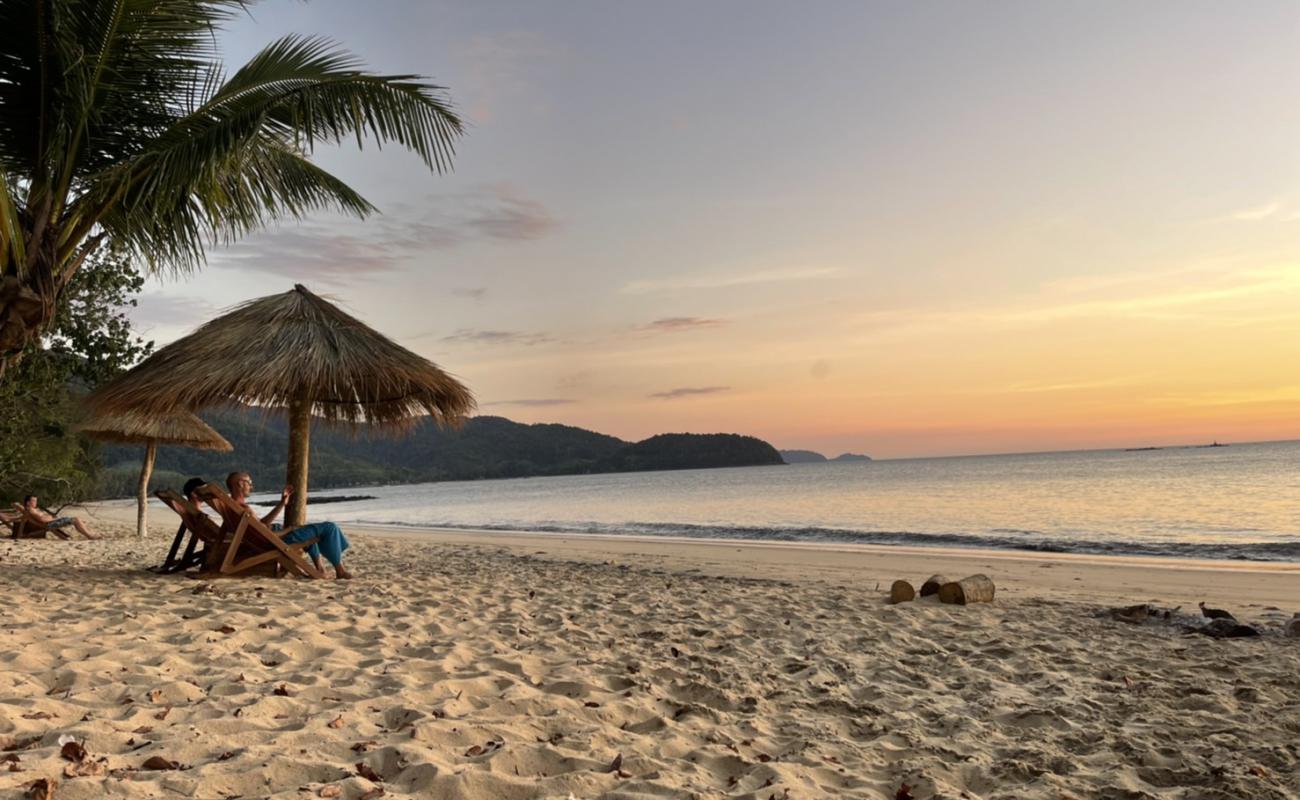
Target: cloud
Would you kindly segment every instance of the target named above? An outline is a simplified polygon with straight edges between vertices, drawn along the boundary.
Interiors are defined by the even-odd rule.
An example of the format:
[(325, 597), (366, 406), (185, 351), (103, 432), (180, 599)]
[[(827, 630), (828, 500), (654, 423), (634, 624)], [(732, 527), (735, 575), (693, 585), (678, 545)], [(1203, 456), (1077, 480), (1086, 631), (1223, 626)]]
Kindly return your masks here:
[(1255, 222), (1268, 221), (1291, 222), (1300, 220), (1300, 209), (1293, 202), (1274, 201), (1243, 209), (1209, 220), (1213, 222)]
[(917, 307), (871, 311), (853, 315), (850, 322), (860, 332), (878, 336), (887, 331), (896, 331), (1013, 328), (1054, 323), (1058, 321), (1119, 318), (1167, 321), (1194, 320), (1200, 324), (1258, 325), (1287, 319), (1264, 316), (1252, 305), (1265, 298), (1293, 296), (1300, 292), (1300, 264), (1250, 269), (1183, 270), (1184, 278), (1170, 286), (1113, 284), (1113, 295), (1074, 300), (1069, 285), (1048, 284), (1044, 295), (1017, 304), (977, 306), (957, 310)]
[(1172, 289), (1152, 289), (1148, 293), (1116, 298), (1070, 302), (998, 312), (993, 315), (994, 319), (1015, 322), (1041, 322), (1064, 318), (1120, 316), (1156, 319), (1203, 318), (1203, 312), (1190, 309), (1225, 301), (1278, 294), (1292, 294), (1300, 287), (1300, 267), (1284, 267), (1244, 270), (1213, 277), (1203, 286), (1182, 285)]
[(195, 328), (215, 315), (216, 308), (207, 302), (190, 296), (173, 296), (157, 293), (149, 293), (138, 298), (138, 305), (129, 313), (134, 324), (141, 325), (156, 325)]
[(459, 329), (450, 335), (443, 337), (442, 341), (451, 343), (536, 345), (552, 341), (551, 337), (545, 334), (510, 331), (466, 329)]
[(677, 388), (663, 392), (653, 393), (648, 396), (652, 398), (669, 399), (676, 399), (684, 397), (702, 395), (715, 394), (728, 391), (732, 388), (728, 386), (710, 386), (708, 387), (685, 387)]
[(1293, 384), (1253, 389), (1228, 389), (1220, 391), (1193, 392), (1168, 395), (1159, 399), (1169, 403), (1194, 407), (1217, 406), (1238, 406), (1280, 404), (1293, 407), (1300, 399), (1300, 385)]
[[(365, 279), (368, 275), (399, 270), (407, 260), (437, 249), (450, 249), (476, 242), (520, 243), (544, 237), (559, 225), (542, 203), (522, 197), (508, 184), (495, 184), (453, 193), (428, 196), (417, 202), (396, 204), (384, 213), (363, 221), (344, 218), (315, 218), (261, 232), (211, 254), (213, 264), (339, 285)], [(468, 295), (480, 300), (487, 289), (467, 289)]]
[(398, 267), (403, 257), (401, 249), (393, 244), (365, 236), (342, 232), (321, 222), (308, 221), (291, 228), (278, 228), (261, 233), (233, 245), (212, 256), (214, 264), (265, 273), (338, 285), (376, 273), (392, 271)]
[(717, 326), (726, 324), (727, 320), (709, 318), (693, 317), (672, 317), (659, 319), (638, 327), (637, 330), (646, 332), (659, 333), (667, 333), (684, 331)]
[(1280, 202), (1272, 202), (1264, 205), (1236, 212), (1231, 215), (1232, 219), (1243, 221), (1253, 221), (1266, 219), (1274, 216), (1281, 210), (1282, 206)]
[(641, 294), (655, 292), (683, 290), (700, 290), (730, 288), (747, 285), (795, 281), (802, 281), (835, 277), (843, 273), (841, 269), (830, 267), (780, 270), (770, 270), (739, 274), (673, 278), (658, 280), (635, 281), (624, 286), (621, 291), (627, 294)]
[(537, 202), (513, 196), (505, 192), (479, 202), (464, 219), (465, 226), (483, 239), (505, 241), (526, 241), (543, 237), (555, 227), (556, 223), (544, 206)]
[(506, 183), (479, 186), (459, 192), (429, 195), (416, 202), (399, 204), (364, 225), (375, 233), (372, 238), (393, 247), (418, 253), (431, 248), (450, 248), (477, 241), (518, 242), (543, 238), (559, 225), (542, 203), (520, 196), (518, 190)]
[(450, 291), (452, 295), (471, 299), (477, 302), (482, 302), (486, 296), (488, 291), (485, 287), (477, 287), (473, 288), (454, 288)]
[(584, 370), (560, 375), (555, 382), (557, 389), (572, 391), (570, 390), (587, 389), (592, 385), (594, 376), (593, 372)]
[(543, 407), (565, 405), (577, 402), (574, 398), (540, 398), (536, 399), (520, 399), (497, 401), (480, 404), (483, 406), (510, 406)]
[(1042, 393), (1067, 392), (1132, 385), (1136, 382), (1130, 377), (1087, 381), (1049, 383), (1033, 382), (1022, 382), (990, 390), (990, 393)]

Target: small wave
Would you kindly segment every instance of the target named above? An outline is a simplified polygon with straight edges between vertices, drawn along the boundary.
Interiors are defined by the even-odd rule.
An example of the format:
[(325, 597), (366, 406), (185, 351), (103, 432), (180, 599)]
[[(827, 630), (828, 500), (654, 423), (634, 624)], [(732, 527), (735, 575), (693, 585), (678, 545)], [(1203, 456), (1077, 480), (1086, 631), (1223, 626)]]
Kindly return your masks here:
[(412, 527), (434, 527), (447, 529), (616, 535), (631, 535), (764, 541), (832, 543), (1015, 550), (1035, 552), (1277, 562), (1300, 561), (1300, 539), (1269, 542), (1159, 542), (1123, 540), (1071, 539), (1049, 536), (1033, 530), (995, 529), (987, 533), (931, 533), (900, 531), (868, 531), (821, 527), (771, 527), (632, 522), (617, 524), (591, 522), (573, 523), (468, 524), (429, 521), (418, 523), (368, 519), (357, 522)]

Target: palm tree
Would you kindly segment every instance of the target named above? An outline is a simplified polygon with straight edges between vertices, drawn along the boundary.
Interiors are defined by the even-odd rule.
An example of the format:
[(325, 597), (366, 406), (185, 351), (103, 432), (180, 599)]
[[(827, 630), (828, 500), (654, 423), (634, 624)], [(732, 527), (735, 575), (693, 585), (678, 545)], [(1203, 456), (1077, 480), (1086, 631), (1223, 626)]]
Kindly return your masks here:
[(360, 61), (330, 41), (295, 34), (273, 42), (232, 75), (218, 61), (213, 31), (247, 6), (250, 0), (0, 0), (0, 378), (50, 320), (69, 280), (89, 254), (102, 244), (114, 244), (157, 271), (188, 273), (203, 264), (206, 245), (230, 242), (273, 221), (331, 208), (362, 217), (376, 209), (358, 192), (308, 160), (317, 142), (395, 142), (418, 154), (432, 171), (446, 171), (462, 126), (443, 89), (416, 75), (380, 75), (364, 71)]

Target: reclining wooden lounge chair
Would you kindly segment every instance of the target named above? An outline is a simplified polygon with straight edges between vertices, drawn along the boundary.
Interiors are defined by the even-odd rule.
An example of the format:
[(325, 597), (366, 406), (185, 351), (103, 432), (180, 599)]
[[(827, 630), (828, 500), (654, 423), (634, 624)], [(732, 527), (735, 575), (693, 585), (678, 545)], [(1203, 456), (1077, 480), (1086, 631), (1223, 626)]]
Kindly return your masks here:
[[(219, 556), (224, 553), (223, 542), (224, 536), (220, 527), (194, 504), (175, 490), (163, 489), (155, 493), (159, 499), (181, 517), (182, 524), (163, 563), (149, 569), (160, 574), (171, 574), (195, 567), (211, 570), (215, 567), (214, 561), (219, 562)], [(187, 533), (189, 539), (182, 556), (177, 554)]]
[(16, 513), (8, 523), (12, 529), (11, 539), (45, 539), (51, 533), (62, 539), (70, 539), (71, 535), (60, 528), (52, 528), (34, 516), (25, 506), (15, 503)]
[(284, 532), (275, 532), (250, 511), (237, 504), (219, 484), (210, 483), (196, 490), (197, 495), (217, 511), (223, 518), (222, 532), (230, 537), (223, 545), (224, 550), (217, 571), (223, 575), (237, 574), (269, 562), (277, 563), (283, 574), (291, 573), (313, 578), (325, 577), (304, 554), (306, 548), (318, 540), (314, 539), (299, 543), (287, 544), (280, 539)]

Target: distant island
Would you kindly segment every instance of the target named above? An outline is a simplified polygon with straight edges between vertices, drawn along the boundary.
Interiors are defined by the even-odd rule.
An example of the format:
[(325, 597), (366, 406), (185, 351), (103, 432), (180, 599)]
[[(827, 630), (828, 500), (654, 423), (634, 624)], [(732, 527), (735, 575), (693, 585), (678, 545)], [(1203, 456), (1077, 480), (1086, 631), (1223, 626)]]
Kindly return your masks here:
[(859, 454), (845, 453), (830, 459), (820, 453), (814, 451), (793, 449), (794, 450), (779, 450), (780, 455), (786, 464), (806, 463), (819, 463), (831, 461), (838, 462), (863, 461), (872, 461), (869, 456)]
[(780, 450), (779, 453), (786, 464), (826, 462), (828, 459), (823, 455), (814, 451), (806, 450)]
[[(556, 424), (521, 424), (502, 417), (482, 416), (470, 418), (457, 430), (443, 430), (425, 419), (401, 436), (390, 437), (378, 432), (358, 434), (317, 424), (312, 431), (311, 458), (312, 490), (342, 487), (573, 474), (781, 465), (782, 457), (772, 445), (755, 437), (736, 434), (664, 433), (635, 443), (580, 428)], [(249, 470), (257, 487), (269, 490), (284, 484), (287, 430), (283, 416), (251, 408), (235, 407), (204, 412), (200, 415), (234, 445), (234, 453), (220, 453), (173, 447), (159, 447), (153, 485), (179, 487), (192, 475), (220, 481), (234, 469)], [(99, 459), (104, 466), (103, 495), (112, 497), (132, 495), (140, 469), (141, 447), (111, 445), (102, 447)]]
[(1229, 444), (1220, 443), (1216, 440), (1209, 444), (1185, 445), (1155, 446), (1148, 446), (1124, 448), (1125, 452), (1137, 452), (1154, 451), (1168, 449), (1189, 449), (1218, 448), (1229, 447)]

